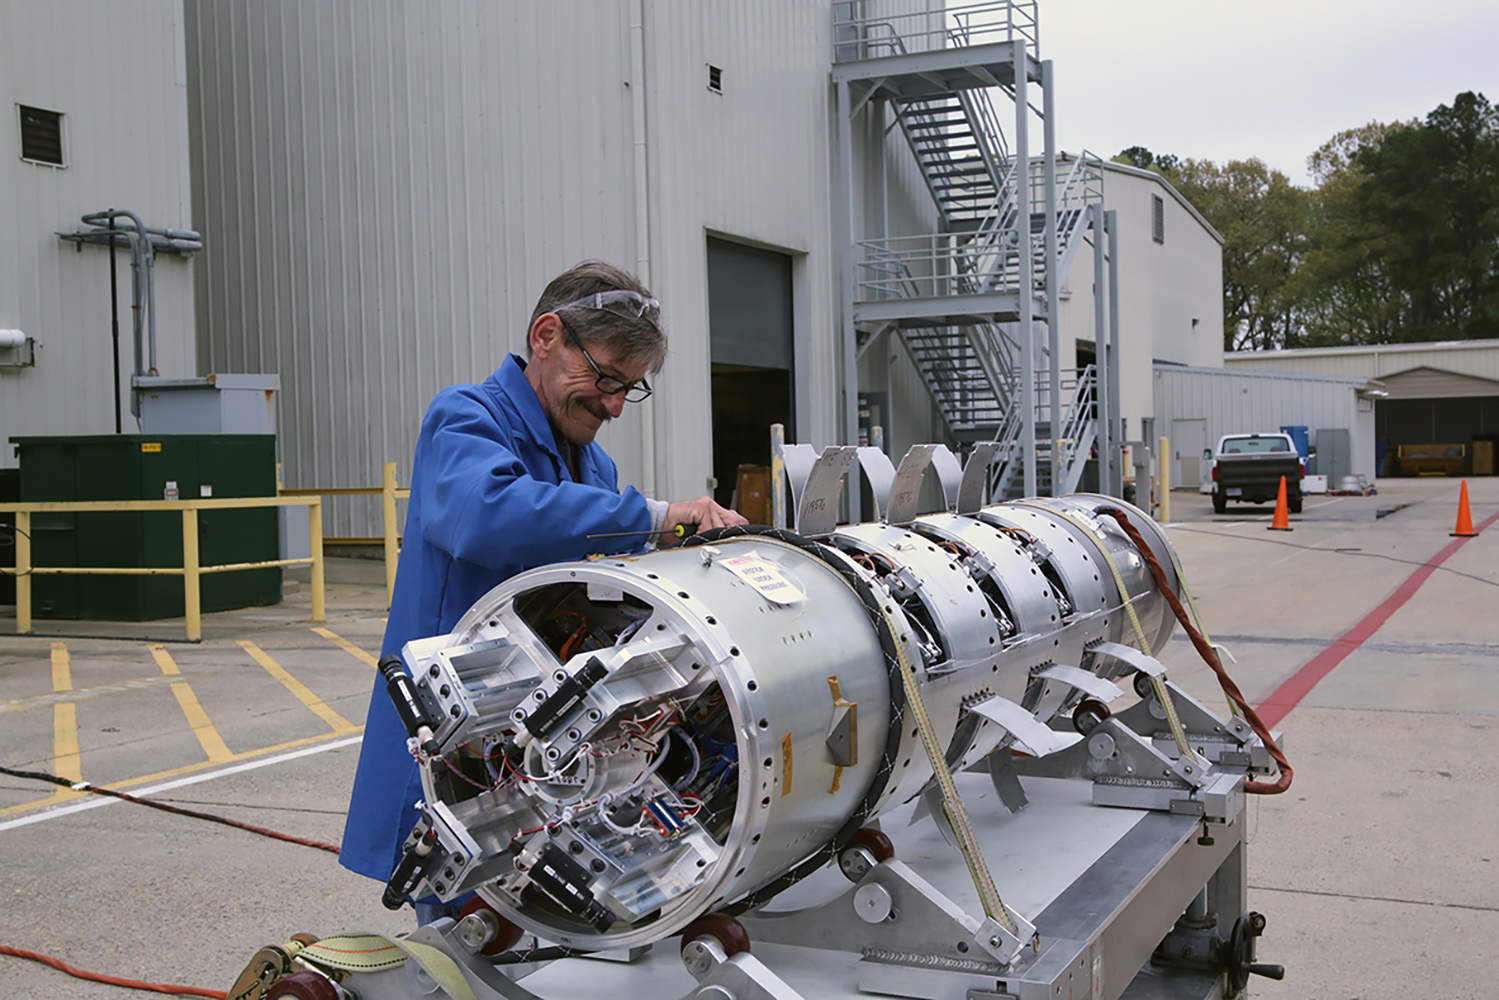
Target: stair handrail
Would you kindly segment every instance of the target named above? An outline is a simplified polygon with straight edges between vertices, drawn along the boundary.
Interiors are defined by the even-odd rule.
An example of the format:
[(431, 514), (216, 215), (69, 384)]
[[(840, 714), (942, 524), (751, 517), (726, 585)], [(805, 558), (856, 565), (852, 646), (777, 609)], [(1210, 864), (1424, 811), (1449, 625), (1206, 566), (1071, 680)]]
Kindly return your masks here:
[[(948, 3), (940, 9), (913, 10), (905, 13), (882, 13), (869, 18), (852, 16), (857, 9), (852, 0), (832, 0), (835, 27), (850, 27), (857, 37), (841, 42), (834, 32), (834, 62), (845, 62), (868, 58), (866, 46), (874, 28), (884, 28), (904, 43), (908, 40), (919, 47), (917, 51), (935, 50), (951, 44), (953, 31), (959, 31), (968, 39), (993, 36), (1005, 40), (1024, 39), (1031, 54), (1039, 59), (1039, 32), (1036, 0), (972, 0)], [(841, 49), (858, 46), (861, 55), (850, 58), (840, 58)], [(917, 21), (917, 30), (901, 30), (905, 23)]]

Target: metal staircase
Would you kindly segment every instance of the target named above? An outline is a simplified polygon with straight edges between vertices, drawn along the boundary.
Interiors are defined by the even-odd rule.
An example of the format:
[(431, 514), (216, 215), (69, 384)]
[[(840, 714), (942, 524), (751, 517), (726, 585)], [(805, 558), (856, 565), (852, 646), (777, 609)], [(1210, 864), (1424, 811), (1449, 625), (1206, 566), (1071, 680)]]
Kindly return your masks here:
[[(1080, 369), (1063, 370), (1062, 391), (1069, 399), (1060, 431), (1053, 437), (1050, 421), (1037, 414), (1037, 440), (1034, 458), (1038, 488), (1042, 495), (1059, 495), (1077, 490), (1097, 437), (1097, 373), (1093, 365)], [(1001, 444), (990, 467), (990, 495), (995, 501), (1023, 497), (1021, 485), (1027, 455), (1019, 440), (1020, 421), (1018, 407), (1011, 407), (995, 439)], [(1036, 398), (1041, 401), (1048, 388), (1038, 380)]]
[[(1019, 414), (1018, 332), (1009, 332), (1021, 315), (1020, 296), (1031, 298), (1033, 316), (1045, 322), (1047, 280), (1061, 281), (1085, 238), (1091, 206), (1102, 200), (1102, 170), (1088, 155), (1063, 161), (1055, 175), (1053, 204), (1046, 204), (1046, 161), (1037, 157), (1018, 171), (990, 98), (996, 89), (1014, 101), (1018, 74), (1036, 72), (1036, 0), (994, 0), (947, 4), (939, 9), (867, 16), (873, 5), (854, 0), (835, 0), (835, 69), (860, 85), (860, 104), (877, 97), (887, 102), (920, 169), (941, 220), (941, 233), (865, 240), (855, 244), (855, 322), (867, 332), (893, 328), (907, 349), (952, 432), (960, 441), (997, 440), (1003, 444), (993, 466), (996, 488), (1007, 489), (1023, 475), (1025, 460)], [(1050, 477), (1054, 444), (1058, 486), (1075, 488), (1093, 440), (1090, 369), (1066, 381), (1061, 397), (1070, 416), (1055, 436), (1050, 431), (1049, 380), (1031, 395), (1038, 405), (1037, 472)], [(1045, 235), (1049, 219), (1056, 219), (1057, 259), (1048, 259)], [(1022, 288), (1022, 253), (1031, 257), (1032, 284)], [(1029, 218), (1021, 218), (1019, 184), (1028, 184)], [(1016, 41), (1024, 43), (1026, 66), (1018, 65)]]
[(920, 167), (926, 183), (948, 229), (957, 232), (979, 228), (991, 214), (1001, 196), (1004, 172), (1008, 170), (1010, 158), (1001, 134), (995, 125), (992, 106), (985, 91), (949, 93), (928, 98), (891, 102), (897, 120)]

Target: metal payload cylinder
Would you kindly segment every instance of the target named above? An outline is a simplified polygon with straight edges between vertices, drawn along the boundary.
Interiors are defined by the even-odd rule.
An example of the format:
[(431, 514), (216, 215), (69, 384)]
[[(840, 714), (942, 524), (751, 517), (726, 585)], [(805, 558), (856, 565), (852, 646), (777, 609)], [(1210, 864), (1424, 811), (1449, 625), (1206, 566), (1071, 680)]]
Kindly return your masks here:
[(426, 807), (407, 848), (422, 846), (422, 875), (413, 894), (452, 899), (474, 890), (515, 923), (549, 940), (580, 949), (627, 948), (665, 938), (705, 913), (760, 904), (888, 806), (922, 793), (934, 775), (902, 690), (901, 671), (911, 671), (951, 768), (970, 766), (998, 748), (1027, 747), (1053, 737), (1046, 724), (1129, 666), (1091, 651), (1104, 641), (1160, 648), (1175, 624), (1133, 544), (1099, 508), (1123, 508), (1165, 567), (1175, 565), (1169, 542), (1145, 513), (1109, 497), (1080, 495), (991, 505), (972, 516), (930, 515), (905, 526), (869, 524), (842, 527), (819, 540), (730, 529), (704, 543), (655, 553), (549, 566), (519, 575), (487, 594), (448, 635), (412, 642), (402, 652), (434, 734), (438, 753), (420, 755)]

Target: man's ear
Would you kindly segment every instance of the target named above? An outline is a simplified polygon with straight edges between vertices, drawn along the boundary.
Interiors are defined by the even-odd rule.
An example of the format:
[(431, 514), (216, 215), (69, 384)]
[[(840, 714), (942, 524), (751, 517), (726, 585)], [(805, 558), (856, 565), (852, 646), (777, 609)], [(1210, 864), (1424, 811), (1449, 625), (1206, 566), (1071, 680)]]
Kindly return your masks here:
[(556, 352), (562, 345), (563, 326), (559, 317), (554, 313), (548, 312), (539, 316), (530, 328), (528, 342), (533, 356), (545, 358)]

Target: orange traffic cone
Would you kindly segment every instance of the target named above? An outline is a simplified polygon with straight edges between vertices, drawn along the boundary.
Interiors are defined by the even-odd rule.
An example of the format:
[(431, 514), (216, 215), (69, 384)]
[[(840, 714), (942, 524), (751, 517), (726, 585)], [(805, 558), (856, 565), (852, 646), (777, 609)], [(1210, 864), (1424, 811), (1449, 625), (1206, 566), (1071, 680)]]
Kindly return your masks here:
[(1479, 533), (1474, 530), (1470, 510), (1468, 492), (1466, 480), (1463, 480), (1461, 486), (1459, 506), (1455, 531), (1451, 533), (1451, 537), (1475, 537)]
[(1286, 480), (1283, 475), (1280, 479), (1276, 508), (1271, 525), (1268, 530), (1279, 530), (1288, 531), (1293, 530), (1289, 523)]

